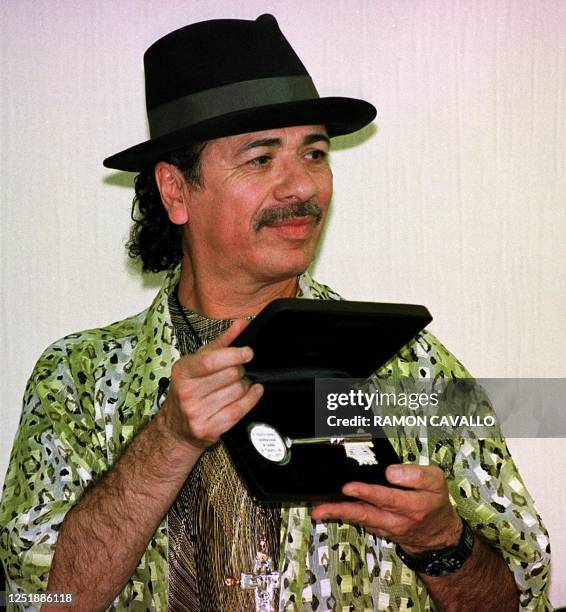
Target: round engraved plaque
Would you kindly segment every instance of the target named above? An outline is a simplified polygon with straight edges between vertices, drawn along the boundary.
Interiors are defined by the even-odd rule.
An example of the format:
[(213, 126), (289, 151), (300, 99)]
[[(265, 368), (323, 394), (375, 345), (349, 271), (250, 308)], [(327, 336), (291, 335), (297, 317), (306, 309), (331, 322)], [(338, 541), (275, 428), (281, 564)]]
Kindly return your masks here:
[(288, 449), (283, 438), (276, 429), (271, 426), (264, 423), (252, 423), (248, 428), (248, 435), (251, 442), (256, 451), (263, 457), (268, 460), (275, 463), (285, 463), (288, 459)]

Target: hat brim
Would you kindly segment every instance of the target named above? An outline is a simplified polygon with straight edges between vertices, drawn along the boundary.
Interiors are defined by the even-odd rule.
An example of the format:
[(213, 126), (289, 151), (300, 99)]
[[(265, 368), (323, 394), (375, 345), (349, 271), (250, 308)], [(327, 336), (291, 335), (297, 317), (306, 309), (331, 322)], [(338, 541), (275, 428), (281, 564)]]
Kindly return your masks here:
[(339, 97), (321, 98), (297, 101), (241, 110), (185, 127), (155, 139), (149, 140), (129, 148), (105, 159), (102, 164), (108, 168), (134, 172), (138, 172), (155, 163), (164, 155), (192, 143), (245, 133), (296, 125), (324, 125), (330, 137), (348, 134), (355, 132), (373, 121), (377, 111), (372, 104), (359, 99)]

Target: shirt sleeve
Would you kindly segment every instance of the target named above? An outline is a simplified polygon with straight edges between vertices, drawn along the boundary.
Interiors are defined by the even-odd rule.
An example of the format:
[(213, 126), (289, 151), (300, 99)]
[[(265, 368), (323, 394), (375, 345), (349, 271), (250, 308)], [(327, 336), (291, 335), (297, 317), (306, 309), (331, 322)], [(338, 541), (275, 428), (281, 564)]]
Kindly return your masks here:
[[(420, 461), (423, 449), (427, 449), (429, 462), (440, 466), (444, 471), (451, 500), (460, 514), (470, 525), (476, 534), (500, 552), (513, 574), (520, 593), (521, 610), (540, 612), (552, 609), (547, 594), (550, 572), (550, 544), (547, 532), (507, 447), (505, 440), (497, 431), (489, 437), (479, 437), (478, 432), (473, 430), (437, 440), (428, 432), (428, 445), (408, 449), (408, 439), (399, 440), (403, 461)], [(448, 393), (449, 411), (471, 415), (496, 417), (496, 413), (482, 387), (474, 383), (470, 385), (453, 385), (449, 382), (465, 379), (469, 382), (474, 380), (464, 366), (431, 334), (424, 332), (417, 341), (401, 351), (401, 358), (383, 368), (387, 375), (427, 380), (436, 388)], [(459, 403), (456, 409), (453, 403), (457, 399)]]
[(548, 535), (532, 499), (521, 478), (503, 438), (473, 439), (458, 440), (450, 450), (445, 443), (442, 449), (437, 449), (433, 460), (441, 465), (445, 470), (450, 495), (461, 516), (466, 519), (477, 534), (500, 552), (513, 574), (520, 593), (521, 610), (544, 611), (552, 609), (547, 597), (547, 587), (550, 570), (550, 545)]
[(63, 342), (48, 348), (38, 362), (29, 381), (24, 395), (23, 410), (12, 452), (0, 506), (0, 557), (6, 568), (8, 593), (32, 593), (45, 590), (59, 528), (66, 514), (78, 500), (88, 485), (100, 476), (107, 466), (101, 436), (95, 425), (88, 401), (80, 397), (66, 359), (66, 351)]

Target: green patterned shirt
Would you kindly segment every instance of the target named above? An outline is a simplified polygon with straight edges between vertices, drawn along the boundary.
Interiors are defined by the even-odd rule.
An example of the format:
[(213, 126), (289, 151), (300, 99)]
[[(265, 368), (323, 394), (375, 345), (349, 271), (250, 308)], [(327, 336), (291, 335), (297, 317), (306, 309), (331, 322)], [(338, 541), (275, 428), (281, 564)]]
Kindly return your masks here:
[[(104, 328), (73, 334), (51, 345), (40, 358), (27, 385), (21, 418), (0, 503), (0, 559), (6, 567), (9, 592), (29, 593), (45, 590), (59, 527), (67, 513), (89, 487), (115, 462), (123, 448), (158, 409), (157, 390), (159, 378), (169, 376), (172, 365), (179, 355), (167, 305), (169, 293), (179, 280), (179, 269), (168, 274), (163, 287), (148, 311)], [(283, 572), (280, 605), (281, 610), (426, 611), (435, 608), (421, 580), (396, 557), (394, 544), (346, 523), (313, 523), (308, 506), (283, 508), (280, 566)], [(438, 465), (444, 470), (452, 503), (477, 533), (499, 550), (512, 571), (521, 594), (521, 610), (551, 610), (546, 594), (550, 563), (549, 539), (503, 439), (453, 440), (441, 445), (430, 442), (425, 437), (391, 439), (402, 461)], [(162, 522), (127, 585), (110, 608), (114, 610), (166, 610), (168, 581), (168, 534), (166, 521)], [(470, 377), (463, 366), (428, 332), (421, 333), (377, 373), (382, 378), (405, 375), (413, 378)], [(303, 274), (299, 280), (299, 296), (316, 299), (340, 299), (336, 293)]]

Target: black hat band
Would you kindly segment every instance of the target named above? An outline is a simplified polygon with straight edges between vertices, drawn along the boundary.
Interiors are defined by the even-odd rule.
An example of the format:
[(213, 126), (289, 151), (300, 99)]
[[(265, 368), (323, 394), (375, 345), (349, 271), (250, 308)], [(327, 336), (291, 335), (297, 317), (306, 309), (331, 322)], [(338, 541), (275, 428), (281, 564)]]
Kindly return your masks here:
[(182, 97), (156, 107), (147, 112), (151, 138), (157, 138), (196, 123), (231, 113), (256, 107), (266, 106), (311, 99), (318, 99), (319, 95), (310, 77), (306, 75), (294, 75), (250, 80), (228, 84)]

